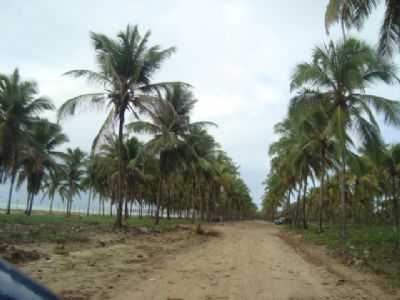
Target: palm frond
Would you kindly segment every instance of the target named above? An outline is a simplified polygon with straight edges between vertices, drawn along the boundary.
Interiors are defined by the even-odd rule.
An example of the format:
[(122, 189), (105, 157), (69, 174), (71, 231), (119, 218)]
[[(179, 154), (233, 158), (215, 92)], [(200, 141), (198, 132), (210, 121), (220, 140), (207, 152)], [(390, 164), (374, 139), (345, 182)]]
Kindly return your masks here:
[(132, 132), (139, 133), (155, 134), (159, 134), (161, 130), (158, 126), (152, 123), (144, 121), (135, 121), (126, 125), (127, 129)]
[(380, 33), (379, 44), (379, 53), (382, 55), (392, 55), (395, 47), (399, 48), (400, 42), (400, 2), (397, 0), (386, 0), (386, 9), (385, 13), (384, 20)]
[(114, 129), (116, 120), (115, 114), (115, 110), (111, 109), (107, 117), (101, 127), (99, 131), (93, 141), (91, 148), (91, 156), (93, 157), (101, 145), (103, 140), (104, 139), (112, 133)]
[(146, 94), (147, 93), (154, 93), (159, 95), (160, 94), (164, 91), (166, 91), (174, 86), (179, 85), (190, 87), (191, 87), (191, 85), (187, 83), (178, 81), (173, 81), (175, 82), (161, 82), (157, 83), (147, 84), (139, 88), (140, 91)]
[(361, 116), (357, 116), (354, 121), (354, 125), (355, 131), (360, 139), (365, 148), (369, 149), (372, 151), (376, 151), (383, 145), (383, 141), (380, 132), (379, 127), (372, 124), (365, 119)]
[(79, 69), (77, 70), (72, 70), (65, 73), (63, 75), (67, 76), (71, 76), (75, 78), (84, 78), (90, 83), (94, 83), (101, 84), (105, 85), (110, 84), (109, 78), (100, 73), (89, 70)]
[(32, 114), (37, 114), (42, 112), (46, 110), (51, 110), (55, 109), (55, 107), (51, 100), (49, 98), (45, 97), (41, 97), (34, 100), (27, 105), (25, 109), (27, 113)]
[(72, 98), (68, 100), (58, 109), (57, 114), (57, 120), (60, 121), (64, 119), (69, 116), (73, 116), (77, 110), (82, 108), (91, 110), (92, 109), (99, 109), (104, 107), (106, 98), (105, 94), (101, 93), (88, 93)]
[(340, 4), (341, 0), (330, 0), (328, 3), (325, 13), (325, 28), (327, 33), (329, 34), (329, 30), (330, 28), (333, 24), (337, 23), (339, 17), (340, 9)]
[(198, 122), (193, 122), (189, 124), (190, 128), (193, 129), (197, 130), (205, 129), (209, 127), (218, 127), (218, 125), (216, 123), (208, 121), (196, 121)]
[(379, 113), (383, 114), (385, 122), (390, 125), (400, 126), (400, 102), (377, 96), (365, 94), (366, 95), (358, 94), (356, 96), (365, 101), (375, 109)]

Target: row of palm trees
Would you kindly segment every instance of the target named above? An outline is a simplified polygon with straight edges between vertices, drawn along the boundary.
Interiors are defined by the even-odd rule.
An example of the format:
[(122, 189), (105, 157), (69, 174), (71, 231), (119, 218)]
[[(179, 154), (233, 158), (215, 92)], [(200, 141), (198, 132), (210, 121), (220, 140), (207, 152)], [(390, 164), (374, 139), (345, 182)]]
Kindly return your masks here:
[[(55, 181), (55, 175), (58, 174), (59, 181), (57, 185), (63, 200), (67, 199), (67, 195), (76, 195), (74, 184), (77, 181), (72, 178), (76, 172), (82, 172), (81, 162), (84, 155), (79, 149), (75, 150), (68, 149), (65, 153), (58, 150), (59, 146), (69, 141), (60, 126), (40, 116), (42, 112), (53, 110), (54, 106), (49, 99), (37, 96), (38, 92), (37, 85), (32, 81), (23, 81), (17, 69), (10, 76), (0, 74), (0, 167), (1, 181), (10, 183), (7, 205), (7, 214), (11, 213), (12, 196), (15, 186), (19, 188), (25, 183), (27, 191), (26, 214), (31, 214), (35, 197), (41, 192), (46, 191), (50, 198), (52, 205), (56, 191), (51, 191), (50, 182)], [(82, 158), (74, 163), (74, 158), (78, 153)]]
[[(264, 212), (272, 218), (280, 211), (286, 216), (291, 224), (300, 225), (307, 229), (309, 220), (317, 222), (319, 231), (323, 232), (323, 221), (342, 224), (341, 235), (344, 239), (348, 235), (347, 223), (393, 222), (397, 238), (396, 247), (400, 247), (399, 206), (398, 202), (400, 183), (400, 144), (389, 145), (384, 142), (379, 128), (378, 115), (387, 125), (400, 126), (400, 102), (367, 93), (375, 83), (398, 84), (397, 68), (388, 54), (393, 46), (382, 38), (379, 46), (375, 48), (360, 40), (346, 36), (345, 29), (355, 25), (360, 26), (379, 1), (331, 1), (328, 6), (326, 17), (327, 25), (340, 21), (344, 30), (343, 39), (313, 49), (311, 61), (297, 65), (292, 75), (290, 86), (293, 93), (285, 120), (274, 127), (280, 139), (270, 146), (271, 168), (265, 182), (265, 189), (263, 206)], [(388, 25), (386, 20), (381, 34), (392, 34), (393, 42), (399, 43), (399, 36), (395, 37), (397, 25), (392, 24)], [(398, 14), (399, 10), (391, 11), (391, 1), (386, 1), (388, 13)], [(400, 25), (400, 18), (392, 21)]]
[[(116, 225), (123, 226), (123, 212), (128, 216), (133, 207), (139, 206), (141, 215), (146, 204), (158, 223), (165, 210), (167, 216), (181, 216), (211, 220), (218, 217), (231, 218), (242, 218), (254, 214), (256, 209), (251, 200), (248, 188), (240, 177), (237, 167), (206, 130), (210, 126), (216, 126), (210, 122), (192, 122), (190, 116), (196, 101), (189, 85), (180, 81), (166, 82), (153, 82), (153, 77), (164, 61), (174, 53), (175, 48), (162, 49), (159, 45), (149, 45), (150, 32), (141, 35), (137, 26), (127, 26), (126, 30), (119, 33), (115, 39), (98, 33), (90, 33), (99, 70), (72, 70), (65, 75), (86, 79), (102, 89), (97, 93), (83, 94), (66, 101), (57, 111), (57, 125), (41, 117), (43, 111), (50, 111), (55, 108), (48, 98), (37, 97), (38, 92), (36, 84), (31, 81), (22, 81), (17, 70), (9, 76), (0, 75), (0, 179), (10, 184), (7, 213), (11, 212), (12, 195), (16, 182), (18, 187), (26, 183), (28, 196), (26, 214), (31, 214), (35, 197), (41, 192), (50, 199), (50, 213), (53, 208), (53, 202), (58, 194), (66, 205), (67, 216), (71, 214), (72, 203), (83, 191), (88, 193), (88, 213), (96, 197), (104, 210), (104, 202), (108, 201), (117, 208)], [(105, 106), (109, 109), (107, 117), (94, 140), (89, 155), (78, 149), (69, 149), (65, 152), (57, 151), (58, 147), (68, 141), (59, 124), (66, 117), (74, 115), (82, 109), (97, 109)], [(137, 138), (144, 137), (145, 143)]]

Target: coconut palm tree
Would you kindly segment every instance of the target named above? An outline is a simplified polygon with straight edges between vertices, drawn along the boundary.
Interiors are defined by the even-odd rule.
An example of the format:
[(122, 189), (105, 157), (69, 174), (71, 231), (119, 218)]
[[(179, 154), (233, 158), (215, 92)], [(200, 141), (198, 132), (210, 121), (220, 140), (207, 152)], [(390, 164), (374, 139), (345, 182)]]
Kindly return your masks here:
[(19, 160), (19, 156), (24, 144), (27, 144), (29, 130), (37, 120), (37, 118), (42, 111), (55, 109), (53, 105), (49, 99), (45, 97), (37, 97), (38, 91), (37, 84), (32, 81), (22, 81), (18, 69), (17, 69), (10, 75), (0, 74), (0, 158), (2, 179), (9, 178), (10, 182), (7, 209), (7, 214), (10, 214), (13, 189), (18, 169)]
[[(325, 21), (327, 32), (332, 25), (338, 22), (342, 24), (342, 31), (345, 28), (349, 29), (353, 27), (361, 29), (365, 21), (379, 5), (383, 1), (377, 0), (329, 0), (325, 15)], [(393, 54), (393, 49), (400, 46), (400, 2), (397, 0), (385, 0), (385, 10), (383, 23), (381, 27), (379, 41), (379, 52), (382, 54)]]
[(85, 173), (84, 166), (86, 154), (78, 148), (72, 149), (68, 148), (66, 152), (63, 156), (63, 161), (61, 166), (62, 174), (62, 180), (59, 188), (59, 192), (62, 198), (66, 204), (66, 212), (67, 216), (71, 216), (72, 203), (74, 197), (80, 194), (84, 189), (83, 181)]
[(160, 101), (155, 106), (155, 111), (151, 113), (151, 121), (136, 121), (127, 125), (130, 131), (142, 133), (149, 133), (154, 137), (146, 144), (146, 148), (152, 153), (160, 155), (159, 162), (160, 175), (156, 207), (156, 216), (155, 223), (159, 224), (160, 208), (167, 178), (171, 175), (176, 166), (176, 160), (179, 159), (179, 155), (176, 150), (181, 148), (184, 142), (180, 136), (175, 134), (172, 129), (178, 122), (178, 116), (172, 105), (165, 101)]
[[(188, 182), (190, 185), (191, 196), (192, 220), (195, 221), (196, 207), (200, 212), (201, 217), (204, 217), (204, 199), (206, 196), (200, 192), (205, 190), (209, 190), (211, 184), (215, 179), (220, 188), (225, 184), (228, 186), (228, 176), (226, 172), (228, 167), (228, 157), (225, 155), (226, 160), (224, 161), (222, 157), (222, 153), (217, 152), (219, 148), (219, 146), (214, 139), (204, 128), (193, 126), (184, 138), (186, 146), (187, 144), (185, 158), (185, 177), (190, 178)], [(209, 207), (210, 198), (205, 205)], [(224, 176), (225, 181), (222, 180), (223, 176)], [(228, 204), (224, 207), (228, 208)]]
[(346, 154), (351, 143), (350, 133), (357, 134), (363, 143), (370, 146), (377, 145), (380, 138), (379, 128), (372, 110), (383, 114), (385, 122), (392, 125), (400, 126), (400, 106), (398, 102), (374, 95), (367, 94), (366, 90), (372, 83), (379, 82), (390, 84), (398, 80), (395, 74), (396, 68), (388, 59), (379, 57), (376, 50), (365, 43), (352, 38), (346, 40), (315, 48), (311, 62), (299, 64), (292, 75), (291, 90), (298, 93), (291, 101), (290, 110), (292, 114), (305, 114), (311, 107), (322, 106), (327, 113), (329, 122), (328, 126), (338, 143), (341, 180), (341, 195), (343, 218), (343, 225), (342, 236), (346, 235), (345, 217), (346, 213), (345, 190)]
[(88, 217), (90, 214), (91, 202), (94, 195), (94, 186), (96, 182), (96, 169), (97, 163), (96, 165), (97, 159), (96, 161), (97, 156), (95, 155), (91, 155), (85, 162), (86, 166), (85, 170), (86, 170), (85, 178), (83, 180), (83, 185), (85, 186), (85, 190), (88, 190), (88, 202), (86, 214)]
[(118, 178), (119, 168), (119, 159), (120, 147), (122, 147), (123, 156), (122, 157), (124, 168), (124, 175), (122, 186), (122, 197), (125, 204), (125, 218), (128, 218), (128, 207), (127, 209), (128, 202), (133, 202), (138, 193), (139, 185), (145, 179), (142, 171), (143, 167), (143, 150), (142, 152), (143, 145), (136, 137), (124, 138), (123, 145), (120, 145), (116, 136), (111, 136), (107, 138), (107, 143), (101, 146), (101, 152), (97, 155), (93, 181), (95, 182), (98, 174), (102, 177), (102, 173), (108, 178), (109, 186), (113, 186)]
[[(185, 136), (194, 128), (201, 128), (213, 124), (209, 122), (198, 122), (190, 123), (190, 113), (196, 101), (191, 93), (185, 86), (177, 85), (167, 90), (163, 99), (157, 100), (152, 102), (151, 110), (148, 111), (150, 121), (136, 121), (127, 125), (130, 131), (150, 134), (154, 137), (146, 144), (146, 148), (153, 153), (158, 153), (160, 156), (160, 178), (158, 195), (157, 200), (156, 225), (159, 221), (159, 210), (163, 195), (164, 189), (168, 195), (170, 190), (165, 190), (168, 186), (166, 182), (182, 161), (185, 152), (184, 149), (191, 149), (185, 141)], [(166, 209), (169, 210), (169, 204)]]
[(309, 153), (313, 159), (313, 171), (318, 178), (320, 183), (319, 196), (319, 232), (322, 232), (323, 214), (325, 191), (325, 180), (328, 168), (332, 167), (335, 157), (337, 145), (336, 140), (331, 132), (332, 128), (329, 127), (329, 117), (328, 112), (324, 110), (324, 107), (318, 106), (313, 109), (310, 109), (309, 113), (305, 115), (299, 115), (291, 116), (295, 119), (294, 121), (297, 125), (299, 133), (298, 137), (301, 137), (303, 141), (301, 147), (305, 153)]
[[(296, 191), (299, 176), (298, 172), (293, 165), (293, 143), (297, 136), (298, 127), (293, 118), (286, 118), (284, 121), (279, 123), (274, 126), (274, 132), (281, 137), (275, 142), (270, 145), (269, 150), (269, 154), (271, 157), (271, 169), (269, 174), (264, 183), (266, 187), (265, 190), (265, 201), (272, 198), (270, 210), (274, 210), (271, 216), (273, 218), (274, 211), (276, 207), (277, 199), (281, 198), (283, 199), (287, 190), (286, 205), (286, 216), (291, 225), (295, 221), (297, 221), (297, 213), (295, 217), (291, 210), (290, 199), (292, 191)], [(297, 206), (298, 208), (299, 201), (297, 201)]]
[[(66, 75), (86, 79), (92, 83), (98, 83), (104, 87), (104, 91), (97, 93), (84, 94), (66, 101), (58, 110), (58, 120), (70, 115), (74, 115), (78, 108), (85, 106), (90, 108), (107, 105), (110, 110), (106, 119), (93, 143), (93, 152), (103, 138), (111, 132), (113, 123), (118, 122), (118, 138), (121, 145), (123, 140), (125, 119), (129, 113), (138, 118), (140, 111), (146, 108), (146, 103), (149, 98), (154, 99), (160, 91), (177, 83), (167, 82), (153, 83), (152, 79), (154, 75), (160, 68), (163, 62), (175, 52), (175, 48), (161, 49), (159, 45), (149, 46), (150, 31), (141, 36), (137, 26), (128, 25), (125, 31), (121, 31), (115, 39), (108, 37), (103, 34), (91, 32), (91, 38), (96, 54), (99, 71), (83, 70), (75, 70), (67, 72)], [(122, 227), (122, 182), (124, 178), (121, 151), (119, 162), (119, 176), (118, 209), (116, 224)]]
[(399, 192), (400, 166), (400, 144), (395, 144), (388, 147), (384, 150), (382, 159), (383, 165), (387, 173), (388, 177), (391, 187), (391, 196), (392, 200), (394, 225), (396, 234), (396, 249), (400, 251), (400, 219), (399, 202), (398, 198), (399, 196)]
[[(311, 125), (305, 122), (310, 118), (306, 116), (290, 115), (286, 120), (275, 127), (275, 132), (282, 134), (280, 139), (270, 147), (270, 155), (274, 155), (273, 166), (273, 172), (276, 172), (281, 179), (279, 183), (275, 183), (275, 195), (283, 195), (289, 191), (293, 186), (297, 186), (297, 190), (298, 198), (296, 204), (296, 210), (294, 218), (294, 222), (296, 226), (299, 219), (300, 209), (300, 200), (303, 200), (302, 210), (303, 222), (303, 227), (307, 230), (306, 207), (306, 195), (309, 181), (319, 169), (319, 160), (316, 159), (319, 154), (309, 143), (312, 134)], [(289, 207), (290, 200), (287, 200), (287, 207)], [(287, 195), (288, 199), (291, 196)], [(273, 176), (271, 177), (276, 180)]]
[(45, 119), (40, 119), (33, 123), (31, 128), (29, 130), (29, 138), (28, 142), (20, 152), (20, 158), (19, 158), (22, 170), (19, 175), (19, 185), (26, 180), (27, 182), (27, 193), (28, 197), (27, 204), (26, 215), (31, 215), (34, 198), (39, 192), (42, 187), (44, 177), (46, 173), (56, 172), (59, 166), (57, 161), (63, 154), (55, 149), (69, 140), (67, 137), (62, 131), (61, 127), (57, 124), (52, 123)]
[(55, 170), (51, 170), (44, 175), (42, 189), (43, 195), (42, 199), (46, 198), (46, 196), (49, 200), (49, 214), (53, 214), (53, 207), (55, 196), (59, 193), (59, 189), (61, 184), (62, 178), (62, 169), (61, 171), (59, 167)]

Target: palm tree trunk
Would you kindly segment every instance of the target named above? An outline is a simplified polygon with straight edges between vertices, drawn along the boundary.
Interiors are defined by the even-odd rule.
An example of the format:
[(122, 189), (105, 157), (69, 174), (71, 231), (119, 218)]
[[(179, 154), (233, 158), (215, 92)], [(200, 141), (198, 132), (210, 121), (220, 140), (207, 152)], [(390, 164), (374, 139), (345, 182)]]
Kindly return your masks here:
[(303, 197), (303, 229), (308, 229), (307, 219), (306, 212), (306, 202), (307, 184), (307, 176), (305, 176), (304, 184)]
[(393, 212), (395, 229), (396, 237), (395, 245), (395, 249), (398, 250), (400, 249), (400, 223), (399, 208), (397, 194), (396, 180), (395, 176), (392, 176), (393, 200)]
[(89, 216), (90, 214), (91, 199), (92, 197), (92, 188), (89, 188), (88, 204), (87, 209), (87, 214), (85, 215)]
[(290, 214), (290, 205), (291, 207), (290, 203), (291, 189), (288, 190), (287, 201), (286, 205), (287, 215), (287, 220), (290, 225), (292, 225)]
[(215, 204), (216, 202), (214, 190), (214, 186), (212, 183), (209, 190), (208, 207), (208, 218), (207, 216), (208, 222), (212, 222), (213, 219), (215, 219), (215, 212), (214, 214), (215, 208)]
[(72, 198), (71, 196), (68, 200), (67, 207), (67, 216), (69, 217), (71, 216), (72, 206)]
[(192, 186), (191, 197), (192, 214), (192, 223), (195, 223), (196, 218), (195, 205), (195, 193), (196, 185), (195, 178), (193, 178)]
[(128, 203), (128, 199), (126, 199), (124, 203), (125, 203), (125, 213), (124, 217), (126, 221), (129, 217)]
[(161, 198), (162, 192), (163, 180), (161, 175), (160, 173), (159, 185), (157, 197), (156, 202), (156, 209), (155, 224), (158, 225), (160, 221), (160, 210)]
[(29, 205), (29, 207), (27, 215), (30, 216), (31, 216), (32, 212), (33, 205), (34, 199), (34, 195), (35, 197), (34, 193), (31, 193), (31, 197)]
[(206, 221), (209, 222), (210, 222), (211, 218), (210, 217), (210, 202), (212, 198), (212, 194), (211, 192), (212, 188), (210, 183), (209, 185), (208, 192), (208, 197), (206, 197)]
[(103, 198), (100, 193), (98, 200), (98, 215), (101, 215), (101, 210), (103, 206), (103, 216), (104, 214), (104, 203)]
[(11, 178), (11, 184), (10, 182), (9, 192), (7, 208), (7, 214), (10, 215), (11, 213), (11, 207), (12, 195), (14, 187), (15, 180), (16, 176), (16, 168), (17, 167), (13, 166)]
[(25, 212), (24, 211), (25, 215), (28, 215), (29, 208), (30, 204), (31, 194), (29, 191), (27, 194), (27, 198)]
[(68, 218), (69, 214), (69, 209), (70, 199), (67, 199), (66, 208), (66, 215)]
[[(167, 191), (167, 200), (166, 207), (167, 215), (167, 219), (170, 220), (170, 213), (171, 197), (170, 184), (168, 184), (166, 185)], [(169, 183), (171, 182), (169, 181), (168, 181)]]
[(346, 196), (346, 188), (345, 181), (346, 171), (346, 167), (344, 157), (344, 152), (342, 155), (342, 162), (340, 178), (340, 196), (341, 200), (342, 220), (341, 237), (342, 239), (346, 239), (348, 234), (347, 229), (347, 217)]
[(323, 229), (323, 214), (324, 202), (325, 190), (324, 192), (325, 186), (325, 152), (323, 148), (321, 151), (321, 163), (322, 165), (320, 183), (320, 188), (319, 207), (319, 233), (322, 233)]
[(296, 207), (295, 220), (294, 224), (297, 226), (298, 225), (299, 211), (301, 196), (302, 184), (302, 180), (300, 180), (298, 191)]
[(54, 198), (53, 196), (50, 196), (50, 200), (49, 211), (50, 216), (53, 212), (53, 208)]
[(203, 221), (204, 221), (204, 199), (203, 194), (201, 190), (201, 185), (198, 185), (199, 204), (200, 206), (200, 220)]
[(122, 226), (122, 215), (123, 197), (122, 193), (123, 193), (122, 187), (123, 179), (123, 146), (122, 148), (123, 142), (123, 138), (124, 116), (124, 112), (122, 108), (120, 108), (119, 117), (119, 129), (118, 133), (119, 151), (119, 168), (118, 199), (118, 205), (116, 222), (116, 226), (119, 228), (123, 227)]
[(323, 217), (324, 199), (324, 192), (325, 185), (324, 180), (325, 182), (325, 175), (323, 170), (321, 175), (320, 182), (320, 187), (319, 204), (319, 208), (318, 206), (319, 214), (319, 223), (318, 232), (321, 233), (323, 232)]
[[(142, 209), (143, 209), (141, 200), (138, 200), (139, 204), (139, 218), (142, 218)], [(131, 201), (130, 206), (130, 215), (133, 215), (134, 213), (133, 209), (133, 205), (134, 201)]]

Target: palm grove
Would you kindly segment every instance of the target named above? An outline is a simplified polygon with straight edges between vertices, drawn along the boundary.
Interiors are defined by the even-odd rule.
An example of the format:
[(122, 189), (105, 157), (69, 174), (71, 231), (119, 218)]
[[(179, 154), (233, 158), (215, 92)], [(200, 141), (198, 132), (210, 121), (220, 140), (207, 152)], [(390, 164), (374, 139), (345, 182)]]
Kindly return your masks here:
[[(210, 221), (216, 218), (237, 219), (252, 216), (256, 209), (250, 198), (249, 191), (239, 174), (238, 168), (206, 129), (215, 124), (208, 122), (192, 122), (190, 116), (196, 102), (190, 85), (182, 82), (154, 82), (153, 78), (164, 62), (175, 52), (175, 48), (162, 48), (158, 45), (149, 45), (150, 32), (141, 35), (137, 26), (129, 26), (114, 39), (98, 33), (91, 33), (90, 37), (95, 51), (98, 70), (71, 70), (64, 75), (81, 78), (98, 87), (100, 92), (79, 95), (66, 101), (57, 111), (58, 123), (53, 123), (40, 115), (44, 112), (56, 109), (49, 98), (38, 97), (38, 88), (34, 82), (22, 80), (17, 69), (10, 75), (0, 75), (0, 145), (1, 181), (9, 184), (7, 214), (11, 213), (14, 188), (27, 188), (26, 214), (31, 215), (35, 198), (40, 194), (50, 200), (49, 212), (52, 213), (54, 198), (59, 197), (63, 200), (67, 216), (71, 214), (73, 201), (79, 201), (81, 193), (87, 195), (87, 215), (95, 202), (99, 213), (105, 214), (106, 202), (111, 209), (116, 206), (116, 225), (121, 226), (135, 208), (141, 215), (153, 215), (157, 224), (162, 216), (176, 216)], [(84, 109), (107, 108), (108, 114), (93, 142), (91, 153), (86, 153), (78, 148), (59, 151), (58, 147), (69, 141), (60, 125), (65, 118), (73, 116)], [(139, 139), (145, 133), (146, 143)]]
[(310, 60), (296, 66), (292, 74), (290, 85), (293, 96), (290, 100), (287, 117), (274, 127), (279, 139), (270, 146), (271, 168), (265, 182), (265, 189), (263, 207), (265, 214), (274, 219), (279, 210), (290, 223), (307, 229), (310, 221), (318, 225), (319, 232), (323, 231), (324, 223), (340, 224), (342, 239), (348, 236), (348, 224), (393, 224), (396, 248), (400, 247), (399, 198), (400, 186), (400, 144), (386, 144), (381, 136), (378, 119), (389, 125), (400, 126), (400, 102), (369, 93), (370, 88), (379, 83), (398, 86), (397, 67), (393, 62), (393, 56), (400, 44), (400, 12), (399, 1), (384, 1), (385, 13), (377, 48), (372, 46), (363, 41), (347, 36), (347, 31), (353, 27), (360, 29), (367, 18), (382, 1), (366, 0), (330, 0), (326, 12), (325, 20), (328, 33), (331, 26), (337, 23), (341, 26), (343, 38), (315, 48)]

